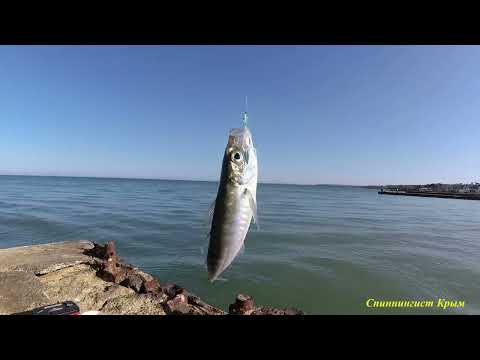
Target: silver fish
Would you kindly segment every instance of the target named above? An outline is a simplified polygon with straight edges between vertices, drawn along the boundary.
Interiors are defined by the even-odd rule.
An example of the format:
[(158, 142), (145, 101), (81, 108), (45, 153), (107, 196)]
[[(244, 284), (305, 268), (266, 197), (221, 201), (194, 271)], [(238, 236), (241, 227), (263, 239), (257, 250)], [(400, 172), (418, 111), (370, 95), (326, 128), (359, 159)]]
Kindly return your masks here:
[(243, 247), (245, 238), (249, 229), (252, 218), (257, 225), (256, 195), (257, 183), (257, 157), (251, 133), (246, 125), (242, 128), (231, 129), (223, 160), (220, 181), (216, 199), (211, 208), (210, 213), (213, 217), (211, 222), (210, 237), (207, 259), (208, 278), (212, 283), (231, 264)]

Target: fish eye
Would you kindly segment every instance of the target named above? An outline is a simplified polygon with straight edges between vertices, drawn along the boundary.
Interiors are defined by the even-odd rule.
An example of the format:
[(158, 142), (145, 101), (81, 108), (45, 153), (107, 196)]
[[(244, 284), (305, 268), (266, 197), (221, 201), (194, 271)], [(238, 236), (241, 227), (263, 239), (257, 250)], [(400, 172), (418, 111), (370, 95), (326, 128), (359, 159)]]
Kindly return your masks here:
[(242, 159), (242, 157), (241, 153), (237, 152), (233, 152), (232, 156), (232, 160), (234, 161), (238, 161)]

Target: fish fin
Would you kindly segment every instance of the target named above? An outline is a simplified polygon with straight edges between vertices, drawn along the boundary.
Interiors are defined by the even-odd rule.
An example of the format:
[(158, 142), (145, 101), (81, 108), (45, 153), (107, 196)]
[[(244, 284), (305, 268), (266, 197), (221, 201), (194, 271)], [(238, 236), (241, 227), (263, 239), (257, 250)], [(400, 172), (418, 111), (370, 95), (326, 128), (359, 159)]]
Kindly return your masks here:
[(214, 200), (210, 205), (208, 213), (209, 217), (212, 218), (213, 216), (214, 211), (216, 202), (216, 200)]
[(257, 220), (257, 219), (256, 215), (255, 217), (252, 216), (254, 220), (254, 225), (255, 223), (256, 230), (260, 230), (260, 226)]
[[(208, 217), (205, 221), (205, 226), (207, 226), (211, 227), (215, 205), (216, 201), (214, 201), (210, 204), (208, 212)], [(208, 232), (205, 233), (205, 236), (204, 241), (208, 244), (210, 239), (210, 235), (211, 229), (208, 229)], [(204, 245), (200, 247), (200, 252), (202, 256), (204, 255), (204, 251), (205, 245)]]
[(217, 281), (222, 281), (227, 282), (228, 280), (228, 279), (220, 277), (218, 277), (214, 280)]
[(211, 231), (210, 231), (206, 234), (205, 235), (205, 242), (203, 246), (201, 246), (202, 251), (202, 255), (205, 249), (205, 245), (208, 248), (210, 240), (211, 235)]
[(214, 200), (209, 206), (208, 213), (206, 221), (208, 225), (211, 225), (213, 218), (213, 216), (215, 208), (216, 200)]
[(251, 191), (246, 188), (245, 191), (245, 193), (248, 198), (251, 210), (252, 210), (254, 223), (255, 223), (257, 230), (260, 228), (258, 222), (257, 209), (256, 202), (251, 192)]
[(238, 253), (238, 255), (242, 256), (244, 254), (245, 250), (245, 246), (243, 243)]
[[(207, 268), (208, 270), (208, 263), (207, 265), (208, 257), (209, 256), (205, 256), (205, 253), (205, 248), (207, 248), (208, 249), (210, 237), (210, 230), (205, 236), (206, 245), (200, 246), (200, 253), (203, 258), (204, 255), (205, 257), (204, 260), (203, 264), (206, 270)], [(207, 253), (208, 255), (208, 251), (207, 249)]]

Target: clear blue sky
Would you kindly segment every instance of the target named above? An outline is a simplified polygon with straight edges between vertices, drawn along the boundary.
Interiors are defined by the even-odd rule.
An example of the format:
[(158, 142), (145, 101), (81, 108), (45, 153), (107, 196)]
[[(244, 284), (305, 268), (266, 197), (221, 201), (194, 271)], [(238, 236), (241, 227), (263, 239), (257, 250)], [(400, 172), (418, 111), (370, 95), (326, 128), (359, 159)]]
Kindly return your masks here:
[(450, 182), (480, 181), (480, 47), (472, 46), (0, 46), (0, 174), (22, 174), (217, 180), (229, 128), (240, 126), (245, 94), (249, 100), (250, 125), (259, 157), (259, 180), (263, 182), (367, 184)]

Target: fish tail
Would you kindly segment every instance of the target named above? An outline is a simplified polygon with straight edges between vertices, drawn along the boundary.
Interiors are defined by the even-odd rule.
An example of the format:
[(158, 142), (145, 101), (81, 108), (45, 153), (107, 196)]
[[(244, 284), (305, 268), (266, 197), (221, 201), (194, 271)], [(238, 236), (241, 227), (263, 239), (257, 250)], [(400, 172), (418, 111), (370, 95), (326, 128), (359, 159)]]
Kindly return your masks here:
[(208, 279), (210, 283), (213, 283), (215, 281), (220, 281), (227, 282), (228, 280), (228, 279), (220, 277), (217, 275), (212, 275), (214, 274), (210, 275), (210, 273)]

